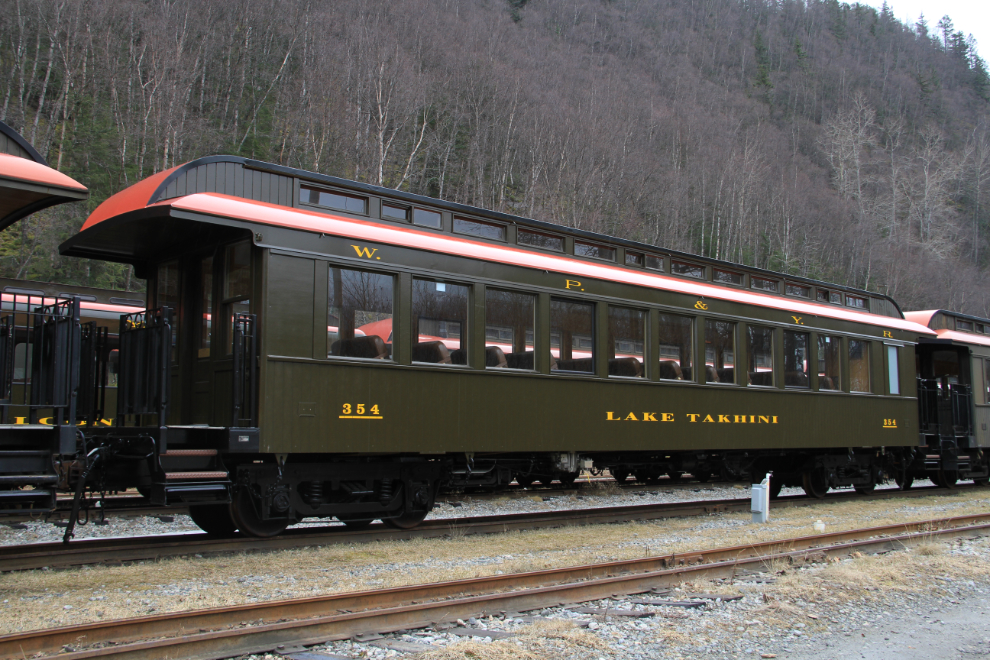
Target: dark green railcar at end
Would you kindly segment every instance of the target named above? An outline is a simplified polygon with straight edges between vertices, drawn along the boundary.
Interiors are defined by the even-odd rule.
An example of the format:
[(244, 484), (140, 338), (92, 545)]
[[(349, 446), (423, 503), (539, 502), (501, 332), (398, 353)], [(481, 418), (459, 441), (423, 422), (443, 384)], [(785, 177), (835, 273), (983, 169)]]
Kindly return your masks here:
[(207, 532), (272, 535), (304, 517), (333, 517), (357, 527), (377, 518), (402, 529), (426, 516), (441, 485), (482, 486), (574, 480), (583, 468), (650, 481), (664, 474), (743, 478), (773, 471), (773, 486), (801, 485), (814, 496), (841, 485), (867, 491), (911, 461), (924, 441), (918, 425), (915, 370), (915, 345), (934, 331), (904, 318), (895, 302), (879, 294), (692, 256), (624, 240), (241, 158), (204, 158), (144, 180), (103, 203), (62, 249), (63, 254), (132, 264), (148, 284), (149, 310), (121, 321), (117, 422), (112, 429), (89, 429), (87, 443), (103, 452), (93, 474), (110, 487), (140, 486), (160, 503), (184, 502)]

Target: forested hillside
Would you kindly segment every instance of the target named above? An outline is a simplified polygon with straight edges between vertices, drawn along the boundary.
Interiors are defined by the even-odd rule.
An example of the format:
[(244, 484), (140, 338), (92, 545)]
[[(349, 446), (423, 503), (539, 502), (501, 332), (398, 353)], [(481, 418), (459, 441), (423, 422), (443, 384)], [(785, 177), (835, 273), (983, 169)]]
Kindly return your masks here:
[(0, 235), (2, 274), (123, 288), (141, 286), (127, 268), (58, 257), (57, 245), (79, 227), (89, 210), (109, 195), (156, 171), (208, 154), (237, 154), (477, 205), (696, 253), (888, 292), (906, 308), (944, 307), (990, 316), (990, 198), (990, 77), (964, 27), (938, 17), (904, 26), (889, 12), (827, 0), (227, 0), (0, 0), (0, 118), (19, 131), (56, 167), (91, 187), (91, 203), (52, 209)]

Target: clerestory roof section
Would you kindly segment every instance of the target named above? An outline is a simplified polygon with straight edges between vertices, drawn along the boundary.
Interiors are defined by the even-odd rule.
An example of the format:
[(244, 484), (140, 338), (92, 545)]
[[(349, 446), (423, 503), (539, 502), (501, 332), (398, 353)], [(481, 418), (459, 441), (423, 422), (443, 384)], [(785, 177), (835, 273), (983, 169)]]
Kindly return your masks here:
[(990, 346), (990, 319), (984, 318), (947, 310), (905, 311), (905, 318), (930, 328), (937, 334), (938, 338), (965, 344), (972, 344), (984, 346)]
[[(62, 245), (62, 254), (109, 259), (138, 264), (190, 240), (200, 240), (236, 229), (260, 243), (266, 225), (395, 245), (571, 275), (632, 284), (808, 314), (903, 329), (922, 334), (934, 334), (912, 322), (905, 321), (895, 301), (884, 295), (706, 258), (544, 222), (228, 155), (196, 160), (145, 180), (110, 198), (91, 215), (80, 233)], [(525, 231), (559, 238), (559, 250), (542, 249), (514, 239)], [(484, 225), (484, 230), (500, 230), (492, 236), (471, 236), (457, 230), (457, 219)], [(412, 214), (419, 208), (435, 215), (438, 223), (433, 229), (417, 226)], [(607, 258), (592, 258), (574, 249), (577, 244), (596, 245)], [(700, 276), (682, 276), (671, 266), (681, 261), (695, 265)], [(725, 285), (714, 275), (726, 270), (740, 275), (740, 286)], [(666, 265), (651, 271), (645, 258), (652, 255)], [(774, 282), (776, 295), (756, 289)], [(406, 220), (396, 220), (395, 209), (408, 210)]]
[(66, 202), (83, 200), (88, 197), (88, 189), (70, 177), (48, 166), (44, 158), (19, 134), (4, 123), (0, 121), (0, 230), (42, 209)]

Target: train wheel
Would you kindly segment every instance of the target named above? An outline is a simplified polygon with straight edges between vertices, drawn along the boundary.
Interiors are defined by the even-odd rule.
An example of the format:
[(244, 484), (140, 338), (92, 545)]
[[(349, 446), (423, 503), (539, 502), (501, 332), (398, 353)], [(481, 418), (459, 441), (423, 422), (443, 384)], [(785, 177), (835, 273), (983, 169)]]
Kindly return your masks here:
[(802, 478), (804, 491), (810, 497), (818, 499), (824, 498), (829, 489), (827, 474), (825, 470), (820, 465), (805, 471)]
[(194, 523), (207, 534), (218, 537), (228, 537), (233, 536), (237, 529), (231, 515), (230, 506), (226, 504), (216, 504), (212, 505), (190, 506), (189, 514)]
[(373, 518), (367, 518), (354, 514), (342, 514), (335, 517), (349, 529), (354, 530), (360, 530), (368, 528), (374, 520)]
[(573, 488), (575, 483), (579, 476), (579, 473), (563, 473), (558, 476), (558, 480), (564, 488)]
[(428, 511), (408, 511), (397, 517), (393, 518), (383, 518), (382, 522), (386, 525), (395, 529), (404, 530), (412, 529), (420, 524), (428, 514)]
[(672, 482), (676, 482), (680, 480), (684, 473), (679, 471), (672, 470), (667, 472), (667, 475)]
[(855, 493), (862, 495), (866, 495), (874, 492), (877, 484), (873, 483), (868, 485), (854, 486)]
[(253, 496), (248, 488), (242, 486), (234, 491), (230, 507), (231, 517), (241, 533), (258, 538), (268, 538), (276, 536), (284, 531), (289, 523), (288, 519), (263, 520), (258, 513)]
[(633, 472), (636, 481), (645, 484), (651, 483), (655, 481), (648, 469), (640, 469)]
[(958, 470), (944, 470), (940, 469), (933, 474), (932, 481), (936, 483), (939, 487), (953, 489), (958, 481)]
[(611, 473), (616, 482), (620, 484), (625, 484), (628, 478), (629, 474), (629, 470), (622, 468), (611, 468)]
[(973, 478), (973, 482), (975, 486), (980, 487), (987, 487), (990, 483), (990, 477), (986, 476), (981, 477), (977, 477)]
[(535, 481), (534, 477), (530, 475), (523, 476), (518, 474), (515, 478), (516, 482), (522, 487), (527, 488), (533, 487), (532, 486)]
[(900, 474), (895, 477), (895, 482), (900, 490), (908, 490), (913, 486), (914, 476), (909, 474)]
[(693, 475), (698, 482), (703, 483), (707, 483), (711, 480), (712, 474), (710, 470), (705, 470), (699, 469)]

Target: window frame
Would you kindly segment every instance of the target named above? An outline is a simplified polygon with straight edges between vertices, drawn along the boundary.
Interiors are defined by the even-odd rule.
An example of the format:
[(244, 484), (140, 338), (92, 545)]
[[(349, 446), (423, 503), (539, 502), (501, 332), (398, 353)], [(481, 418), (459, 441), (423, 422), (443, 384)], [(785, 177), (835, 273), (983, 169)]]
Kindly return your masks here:
[[(752, 275), (750, 275), (750, 284), (749, 289), (768, 294), (779, 295), (781, 294), (780, 285), (780, 280), (772, 279), (767, 277)], [(772, 290), (756, 286), (756, 281), (772, 283), (774, 287)]]
[(626, 376), (608, 373), (607, 378), (627, 379), (636, 381), (648, 380), (649, 371), (648, 364), (650, 351), (649, 346), (651, 340), (650, 323), (650, 310), (630, 305), (606, 303), (605, 315), (606, 323), (605, 332), (607, 349), (606, 360), (616, 359), (618, 350), (615, 344), (617, 340), (612, 333), (612, 309), (629, 310), (639, 313), (642, 321), (641, 328), (642, 336), (640, 342), (642, 346), (642, 354), (640, 360), (641, 375)]
[[(546, 331), (551, 362), (550, 375), (557, 375), (591, 377), (597, 377), (601, 357), (599, 350), (599, 337), (601, 330), (599, 326), (598, 311), (599, 305), (594, 301), (581, 298), (568, 297), (551, 294), (549, 300), (549, 323)], [(558, 347), (558, 356), (553, 356), (553, 335), (554, 331), (553, 306), (555, 301), (591, 307), (590, 317), (591, 321), (591, 369), (587, 371), (553, 369), (553, 360), (563, 361), (563, 336), (561, 336)], [(568, 360), (582, 359), (573, 357), (573, 333), (571, 350), (572, 355)]]
[[(777, 346), (775, 326), (746, 322), (746, 343), (747, 363), (746, 367), (747, 373), (748, 387), (753, 387), (769, 389), (773, 389), (777, 387), (777, 369), (776, 350)], [(753, 340), (752, 333), (755, 328), (769, 332), (770, 336), (770, 384), (760, 384), (752, 383), (749, 374), (749, 364), (753, 359)], [(759, 373), (755, 368), (754, 363), (754, 373)]]
[[(412, 275), (408, 310), (409, 316), (409, 341), (408, 345), (411, 364), (415, 366), (430, 366), (444, 368), (453, 368), (468, 369), (476, 367), (471, 358), (471, 349), (474, 342), (472, 331), (473, 283), (456, 280), (452, 281), (442, 276), (429, 274), (421, 276)], [(414, 355), (415, 346), (419, 343), (418, 337), (422, 335), (415, 307), (415, 284), (417, 280), (439, 284), (458, 286), (466, 288), (465, 305), (466, 305), (464, 319), (458, 341), (458, 350), (463, 350), (465, 354), (465, 364), (416, 361)], [(393, 353), (395, 340), (393, 335)], [(447, 348), (448, 352), (454, 352)]]
[[(738, 386), (739, 377), (738, 372), (738, 363), (739, 327), (744, 321), (732, 317), (728, 319), (720, 317), (705, 316), (703, 331), (704, 343), (699, 363), (699, 370), (704, 366), (705, 371), (703, 376), (705, 385), (726, 386)], [(708, 365), (707, 361), (708, 333), (708, 323), (726, 323), (731, 324), (732, 349), (733, 357), (733, 378), (731, 382), (723, 381), (708, 381), (707, 376)], [(718, 357), (717, 351), (713, 356), (712, 368), (716, 371), (716, 377), (719, 369), (717, 365)], [(723, 370), (728, 368), (722, 366)]]
[[(785, 328), (783, 333), (782, 342), (782, 350), (784, 350), (783, 360), (780, 367), (785, 389), (794, 390), (812, 390), (812, 362), (811, 358), (812, 342), (812, 335), (810, 331), (801, 331), (790, 328)], [(807, 381), (807, 385), (799, 385), (787, 384), (787, 373), (795, 373), (786, 371), (787, 363), (787, 354), (786, 350), (788, 341), (788, 334), (795, 336), (801, 336), (805, 337), (805, 343), (804, 347), (806, 364), (807, 364), (806, 371), (795, 372), (803, 374)]]
[[(349, 264), (340, 264), (329, 261), (327, 271), (327, 326), (329, 326), (330, 310), (334, 308), (330, 305), (332, 291), (329, 288), (331, 274), (335, 270), (344, 270), (390, 277), (392, 281), (392, 290), (391, 297), (392, 310), (391, 314), (392, 328), (390, 332), (391, 344), (387, 341), (388, 337), (384, 338), (386, 345), (391, 345), (391, 355), (383, 358), (373, 358), (339, 355), (332, 355), (330, 351), (331, 343), (328, 335), (325, 351), (327, 360), (357, 360), (363, 363), (370, 364), (384, 363), (389, 364), (397, 364), (395, 349), (397, 309), (397, 303), (399, 291), (399, 273), (371, 268), (359, 268)], [(338, 324), (338, 340), (340, 334)]]
[[(533, 374), (540, 373), (540, 359), (542, 352), (540, 348), (539, 326), (540, 306), (540, 294), (527, 289), (519, 289), (507, 287), (485, 285), (484, 310), (483, 325), (485, 329), (484, 344), (486, 350), (489, 344), (487, 330), (489, 324), (488, 301), (489, 292), (494, 292), (530, 296), (533, 300), (533, 317), (532, 321), (533, 337), (533, 369), (507, 366), (503, 368), (488, 367), (487, 363), (480, 368), (487, 372), (498, 372), (503, 371), (527, 374)], [(526, 345), (525, 333), (523, 339), (523, 345)]]
[[(371, 203), (371, 197), (343, 191), (327, 187), (307, 183), (300, 185), (299, 203), (307, 207), (324, 211), (347, 213), (353, 215), (358, 215), (366, 217), (370, 217)], [(303, 194), (310, 191), (323, 192), (330, 194), (339, 195), (346, 198), (359, 199), (364, 200), (364, 208), (363, 212), (358, 212), (346, 209), (337, 208), (313, 202), (307, 199), (303, 200)]]
[[(873, 358), (871, 347), (873, 341), (867, 338), (847, 337), (845, 343), (846, 362), (848, 365), (848, 376), (849, 388), (848, 393), (852, 394), (865, 395), (873, 394), (873, 371), (871, 363)], [(865, 358), (864, 362), (867, 370), (866, 374), (867, 380), (866, 389), (862, 390), (853, 389), (852, 344), (852, 342), (858, 342), (862, 343), (865, 349)]]
[[(412, 205), (402, 205), (392, 202), (384, 200), (381, 201), (379, 215), (380, 219), (390, 222), (399, 222), (407, 224), (412, 224), (411, 217)], [(393, 217), (389, 217), (385, 216), (385, 207), (402, 208), (405, 212), (405, 217), (401, 219)]]
[[(603, 244), (594, 242), (574, 239), (574, 257), (583, 258), (612, 263), (616, 263), (617, 248)], [(600, 250), (610, 250), (612, 254), (610, 258), (585, 254), (578, 254), (577, 250), (579, 245)]]
[[(693, 280), (707, 281), (708, 275), (708, 271), (707, 266), (683, 260), (676, 260), (672, 258), (670, 260), (670, 268), (669, 273), (675, 276)], [(693, 268), (701, 268), (701, 275), (696, 275), (674, 272), (674, 265), (675, 263)]]
[[(844, 302), (845, 307), (855, 310), (861, 310), (866, 312), (870, 311), (869, 297), (863, 296), (846, 294)], [(862, 301), (863, 305), (851, 305), (850, 300)]]
[[(218, 302), (223, 324), (223, 332), (224, 336), (220, 339), (224, 345), (222, 357), (233, 359), (233, 306), (237, 303), (247, 300), (250, 306), (253, 297), (255, 276), (253, 246), (250, 240), (245, 240), (224, 244), (222, 248), (222, 276), (219, 283), (220, 293)], [(246, 245), (248, 249), (249, 278), (248, 293), (244, 295), (227, 296), (227, 289), (229, 273), (229, 256), (238, 245)], [(214, 324), (212, 335), (213, 340), (217, 340), (217, 332)], [(232, 322), (227, 325), (228, 311)]]
[[(633, 250), (624, 250), (623, 263), (626, 267), (645, 269), (645, 263), (646, 257), (645, 253)], [(629, 260), (630, 256), (634, 257), (638, 257), (639, 261), (630, 262)]]
[[(566, 253), (566, 241), (564, 236), (555, 234), (551, 232), (538, 231), (518, 226), (516, 234), (516, 244), (527, 248), (531, 248), (541, 250), (552, 253)], [(560, 249), (520, 242), (520, 235), (531, 234), (560, 240)]]
[[(885, 393), (889, 396), (901, 396), (901, 389), (900, 349), (902, 346), (898, 344), (884, 343), (884, 355), (886, 379)], [(894, 385), (896, 382), (896, 391), (894, 391)], [(893, 360), (890, 354), (893, 352)]]
[[(412, 226), (423, 229), (427, 229), (435, 231), (443, 232), (444, 229), (443, 212), (434, 209), (412, 205), (409, 210), (408, 222)], [(434, 226), (417, 223), (415, 219), (415, 215), (417, 210), (438, 214), (439, 218), (439, 226), (434, 227)]]
[[(459, 236), (463, 236), (502, 243), (508, 243), (508, 225), (504, 223), (493, 221), (476, 219), (465, 216), (453, 215), (451, 222), (451, 233)], [(502, 238), (494, 238), (470, 233), (457, 230), (457, 222), (460, 221), (500, 228), (503, 233)]]
[[(712, 275), (712, 283), (728, 286), (739, 287), (744, 287), (746, 274), (727, 269), (721, 268), (713, 268)], [(724, 273), (737, 276), (739, 277), (739, 283), (731, 282), (718, 279), (718, 273)]]
[[(667, 273), (667, 263), (668, 257), (665, 255), (660, 255), (648, 253), (644, 253), (644, 259), (643, 268), (649, 271), (661, 273)], [(648, 265), (648, 259), (653, 258), (659, 260), (660, 264), (660, 268), (653, 268)]]

